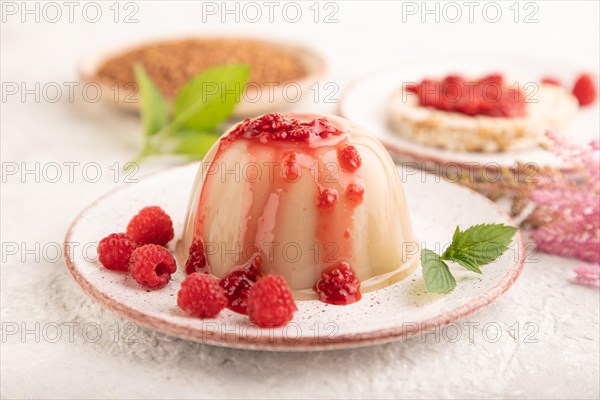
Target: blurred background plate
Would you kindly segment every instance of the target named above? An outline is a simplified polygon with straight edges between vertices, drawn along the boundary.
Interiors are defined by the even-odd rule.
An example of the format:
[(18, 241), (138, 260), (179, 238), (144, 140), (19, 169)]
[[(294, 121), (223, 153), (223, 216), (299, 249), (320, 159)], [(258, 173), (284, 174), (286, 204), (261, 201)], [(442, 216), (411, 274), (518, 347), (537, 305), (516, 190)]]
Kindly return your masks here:
[[(418, 82), (427, 77), (443, 76), (452, 73), (478, 76), (501, 72), (509, 81), (523, 84), (529, 82), (539, 82), (543, 77), (550, 76), (558, 78), (567, 88), (571, 88), (577, 76), (583, 71), (575, 67), (562, 65), (558, 62), (526, 57), (468, 56), (457, 55), (451, 58), (443, 57), (423, 59), (372, 72), (357, 80), (349, 87), (340, 104), (339, 114), (363, 126), (375, 134), (393, 154), (402, 161), (419, 162), (422, 169), (433, 170), (441, 166), (454, 165), (472, 169), (474, 165), (485, 167), (514, 167), (518, 162), (527, 163), (535, 163), (539, 167), (554, 167), (564, 169), (570, 168), (552, 153), (540, 148), (535, 148), (530, 150), (498, 153), (476, 153), (452, 151), (430, 147), (413, 142), (396, 135), (388, 124), (388, 102), (392, 92), (401, 86), (403, 82)], [(600, 112), (597, 103), (580, 109), (576, 117), (564, 133), (578, 143), (587, 143), (598, 136), (600, 132)]]

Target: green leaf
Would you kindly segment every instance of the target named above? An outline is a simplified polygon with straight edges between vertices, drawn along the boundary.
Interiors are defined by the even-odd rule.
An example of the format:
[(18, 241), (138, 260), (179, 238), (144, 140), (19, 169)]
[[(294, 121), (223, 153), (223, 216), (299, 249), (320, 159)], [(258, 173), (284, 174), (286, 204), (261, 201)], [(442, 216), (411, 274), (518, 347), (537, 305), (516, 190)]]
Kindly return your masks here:
[(247, 65), (233, 64), (213, 68), (203, 71), (186, 84), (177, 95), (174, 102), (174, 119), (173, 124), (177, 130), (190, 130), (205, 131), (213, 129), (230, 116), (240, 99), (242, 91), (249, 78), (250, 69)]
[(500, 257), (506, 250), (518, 228), (501, 224), (479, 224), (462, 231), (457, 227), (453, 236), (453, 241), (443, 254), (441, 258), (459, 263), (462, 266), (474, 272), (481, 273), (479, 267), (491, 263)]
[(193, 159), (202, 159), (214, 143), (219, 139), (220, 135), (212, 132), (183, 132), (172, 138), (175, 144), (169, 153), (180, 155), (185, 155)]
[(469, 255), (464, 253), (458, 253), (451, 258), (444, 255), (442, 257), (443, 259), (456, 262), (465, 268), (479, 274), (483, 274), (479, 266), (484, 264), (479, 264), (476, 260)]
[(139, 96), (141, 103), (141, 114), (146, 136), (152, 136), (158, 132), (167, 125), (168, 117), (168, 112), (167, 103), (143, 68), (140, 64), (136, 64), (134, 68), (135, 77), (139, 88)]
[(421, 250), (421, 260), (423, 271), (423, 275), (426, 287), (429, 292), (445, 294), (451, 292), (456, 287), (456, 283), (455, 279), (451, 273), (447, 264), (441, 259), (439, 255), (432, 251), (425, 248)]

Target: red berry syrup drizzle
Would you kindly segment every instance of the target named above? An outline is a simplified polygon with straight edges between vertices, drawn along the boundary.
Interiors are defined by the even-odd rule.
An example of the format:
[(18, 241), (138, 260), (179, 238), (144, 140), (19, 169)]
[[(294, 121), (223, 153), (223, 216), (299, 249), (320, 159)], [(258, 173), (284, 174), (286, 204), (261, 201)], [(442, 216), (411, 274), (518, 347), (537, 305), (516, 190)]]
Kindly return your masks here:
[(331, 267), (327, 270), (323, 272), (322, 276), (315, 285), (315, 290), (319, 295), (320, 300), (327, 303), (337, 305), (347, 305), (359, 301), (362, 296), (360, 292), (360, 282), (349, 265), (345, 261)]
[(232, 310), (241, 314), (247, 314), (247, 299), (251, 288), (258, 280), (260, 276), (260, 268), (262, 261), (262, 256), (259, 254), (255, 254), (243, 265), (238, 267), (222, 278), (219, 283), (223, 289), (228, 302), (227, 308)]

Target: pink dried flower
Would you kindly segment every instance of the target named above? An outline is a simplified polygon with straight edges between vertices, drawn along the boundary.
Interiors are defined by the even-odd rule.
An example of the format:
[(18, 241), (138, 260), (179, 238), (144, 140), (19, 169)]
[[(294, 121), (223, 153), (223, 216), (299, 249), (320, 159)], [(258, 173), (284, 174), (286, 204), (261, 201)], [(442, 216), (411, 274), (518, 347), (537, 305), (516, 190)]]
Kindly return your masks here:
[(578, 146), (555, 134), (549, 134), (554, 151), (565, 160), (574, 166), (581, 177), (576, 179), (563, 174), (553, 174), (541, 178), (538, 186), (530, 192), (530, 198), (537, 206), (536, 213), (543, 216), (545, 224), (533, 231), (532, 236), (541, 251), (562, 256), (575, 258), (594, 263), (600, 263), (600, 171), (597, 152), (600, 146), (597, 140), (593, 142), (588, 146)]
[(583, 285), (592, 286), (600, 286), (600, 264), (583, 264), (575, 269), (576, 276), (575, 281)]

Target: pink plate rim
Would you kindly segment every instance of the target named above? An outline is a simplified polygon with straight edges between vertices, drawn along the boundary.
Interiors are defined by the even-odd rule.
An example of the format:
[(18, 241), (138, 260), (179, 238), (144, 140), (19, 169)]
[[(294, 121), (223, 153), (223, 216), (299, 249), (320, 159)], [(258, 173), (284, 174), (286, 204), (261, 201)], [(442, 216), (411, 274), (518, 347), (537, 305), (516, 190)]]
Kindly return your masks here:
[[(71, 224), (65, 236), (64, 249), (67, 269), (84, 292), (102, 305), (129, 320), (155, 331), (188, 340), (224, 347), (258, 350), (292, 351), (331, 350), (380, 344), (401, 339), (454, 322), (472, 314), (491, 303), (508, 290), (520, 275), (525, 261), (524, 243), (522, 233), (518, 230), (514, 240), (518, 243), (520, 257), (496, 285), (470, 302), (451, 311), (420, 322), (418, 328), (403, 326), (388, 328), (362, 334), (347, 334), (319, 339), (314, 337), (290, 340), (285, 338), (268, 335), (250, 338), (238, 335), (232, 332), (227, 333), (184, 327), (170, 322), (158, 317), (149, 315), (123, 304), (109, 297), (81, 275), (71, 253), (72, 248), (69, 244), (75, 227), (87, 212), (97, 206), (100, 201), (127, 187), (122, 185), (101, 196), (80, 212)], [(467, 195), (476, 196), (492, 205), (511, 224), (512, 220), (504, 211), (488, 198), (468, 188), (455, 185)], [(146, 175), (145, 178), (158, 174), (167, 173), (175, 169), (187, 167), (188, 163), (179, 166), (168, 168)]]

